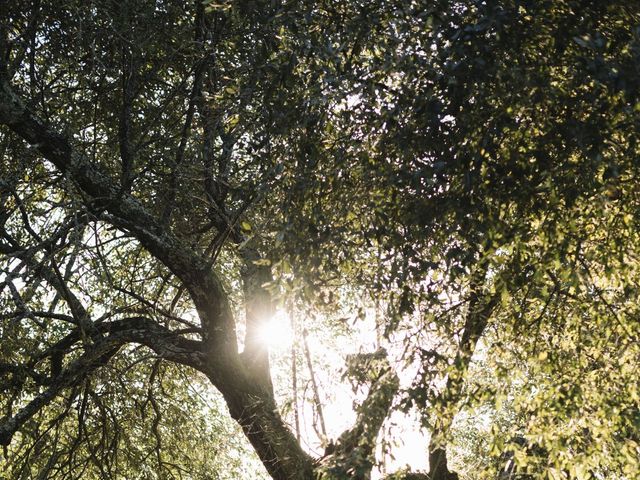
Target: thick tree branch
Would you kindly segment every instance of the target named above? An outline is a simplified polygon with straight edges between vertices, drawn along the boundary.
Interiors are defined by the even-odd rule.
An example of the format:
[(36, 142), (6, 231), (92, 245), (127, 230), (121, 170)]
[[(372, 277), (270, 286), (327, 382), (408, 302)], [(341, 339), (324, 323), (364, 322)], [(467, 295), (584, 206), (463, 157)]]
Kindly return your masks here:
[(429, 459), (430, 469), (429, 476), (431, 480), (457, 480), (458, 476), (455, 472), (449, 472), (446, 448), (446, 439), (458, 409), (463, 392), (465, 381), (471, 360), (477, 344), (487, 326), (489, 319), (499, 300), (498, 294), (490, 294), (483, 292), (485, 282), (486, 268), (481, 268), (472, 279), (470, 287), (469, 304), (465, 320), (463, 332), (459, 342), (453, 368), (449, 373), (445, 387), (438, 401), (438, 409), (431, 435), (429, 450)]
[(202, 319), (207, 321), (206, 340), (216, 349), (225, 351), (229, 354), (237, 353), (237, 344), (232, 316), (222, 284), (202, 257), (181, 242), (140, 204), (134, 197), (121, 191), (108, 175), (98, 169), (80, 153), (72, 148), (67, 138), (56, 132), (30, 111), (4, 78), (0, 77), (0, 122), (6, 125), (37, 149), (62, 172), (76, 183), (85, 195), (89, 196), (88, 203), (96, 210), (106, 210), (104, 218), (116, 226), (132, 233), (144, 247), (167, 266), (187, 287)]
[(375, 461), (375, 450), (377, 438), (384, 422), (388, 415), (399, 386), (399, 380), (395, 371), (389, 363), (386, 351), (381, 349), (373, 353), (356, 355), (350, 358), (348, 374), (359, 384), (365, 382), (370, 383), (368, 395), (357, 409), (357, 417), (353, 426), (341, 434), (335, 445), (330, 445), (327, 450), (328, 456), (324, 462), (327, 471), (337, 478), (350, 478), (354, 480), (364, 480), (368, 479)]
[[(97, 325), (97, 333), (93, 336), (91, 344), (84, 344), (85, 351), (80, 357), (73, 361), (57, 375), (48, 388), (33, 399), (17, 413), (0, 424), (0, 445), (8, 445), (17, 430), (61, 393), (65, 389), (74, 385), (89, 375), (96, 369), (105, 364), (116, 354), (120, 347), (128, 343), (137, 343), (149, 347), (161, 358), (192, 367), (201, 371), (206, 371), (201, 342), (186, 339), (151, 320), (143, 317), (133, 317)], [(37, 358), (41, 359), (57, 351), (68, 351), (81, 337), (80, 331), (76, 329)], [(4, 363), (0, 368), (0, 373), (4, 371), (16, 373), (16, 367)]]
[(56, 379), (46, 390), (35, 397), (23, 408), (13, 416), (0, 423), (0, 445), (8, 445), (17, 430), (61, 393), (65, 389), (75, 384), (80, 380), (108, 361), (116, 353), (123, 343), (119, 338), (107, 338), (102, 340), (86, 350), (82, 355), (61, 372)]
[(261, 258), (254, 249), (243, 249), (244, 267), (242, 271), (243, 290), (245, 299), (246, 325), (245, 344), (243, 354), (243, 358), (249, 370), (257, 380), (263, 383), (263, 387), (273, 395), (273, 388), (270, 375), (269, 354), (269, 349), (263, 337), (264, 327), (273, 315), (273, 309), (271, 295), (264, 285), (273, 280), (270, 266), (256, 264)]
[[(186, 331), (175, 332), (148, 318), (141, 316), (135, 316), (109, 322), (96, 323), (94, 334), (91, 340), (97, 342), (102, 336), (107, 335), (111, 338), (119, 338), (124, 343), (136, 343), (147, 346), (162, 358), (192, 367), (200, 371), (206, 372), (202, 342), (185, 338), (181, 335)], [(38, 356), (38, 360), (50, 356), (52, 352), (69, 350), (74, 344), (81, 340), (81, 331), (75, 329)]]
[[(224, 396), (232, 416), (239, 423), (272, 477), (277, 480), (312, 479), (313, 463), (281, 419), (271, 393), (251, 375), (238, 353), (234, 321), (222, 283), (211, 270), (208, 262), (179, 240), (141, 205), (139, 201), (116, 186), (110, 177), (89, 162), (85, 156), (73, 149), (67, 138), (59, 134), (29, 110), (4, 78), (0, 77), (0, 121), (36, 148), (39, 152), (77, 185), (87, 198), (87, 205), (95, 211), (102, 211), (101, 217), (115, 226), (129, 232), (152, 254), (171, 270), (186, 286), (195, 305), (204, 328), (204, 351), (207, 375)], [(121, 340), (147, 342), (148, 329), (120, 333)], [(160, 345), (164, 354), (184, 359), (183, 352), (176, 353), (174, 344), (157, 343), (158, 337), (151, 349)]]
[(137, 343), (149, 347), (161, 358), (191, 367), (202, 372), (206, 372), (206, 360), (204, 352), (204, 346), (202, 342), (185, 338), (179, 334), (145, 317), (137, 316), (101, 324), (97, 326), (98, 331), (108, 334), (110, 338), (118, 338), (127, 343)]

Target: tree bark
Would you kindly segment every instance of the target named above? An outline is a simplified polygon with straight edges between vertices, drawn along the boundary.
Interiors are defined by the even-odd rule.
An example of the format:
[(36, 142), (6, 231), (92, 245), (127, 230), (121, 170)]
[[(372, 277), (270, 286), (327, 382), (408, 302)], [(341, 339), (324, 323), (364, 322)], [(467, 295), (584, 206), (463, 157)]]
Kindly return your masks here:
[[(149, 213), (142, 204), (72, 146), (67, 138), (57, 132), (27, 108), (24, 102), (0, 73), (0, 122), (34, 147), (63, 174), (74, 182), (83, 196), (87, 207), (101, 219), (130, 234), (180, 280), (189, 293), (200, 319), (202, 342), (188, 340), (154, 322), (138, 319), (129, 319), (129, 324), (115, 322), (99, 327), (97, 334), (107, 333), (110, 341), (116, 342), (113, 348), (128, 342), (144, 344), (166, 359), (191, 366), (205, 373), (211, 382), (222, 394), (228, 406), (230, 414), (239, 424), (270, 475), (276, 480), (315, 480), (327, 470), (304, 452), (295, 436), (281, 418), (273, 396), (268, 364), (268, 353), (257, 339), (257, 329), (264, 312), (270, 310), (270, 300), (262, 285), (269, 278), (267, 269), (258, 267), (250, 258), (244, 277), (247, 297), (249, 333), (246, 354), (239, 354), (234, 319), (226, 292), (207, 260), (173, 234), (169, 227)], [(371, 390), (355, 426), (340, 437), (338, 451), (328, 457), (335, 465), (354, 454), (359, 455), (361, 472), (355, 478), (366, 478), (371, 468), (376, 437), (397, 390), (397, 379), (392, 370), (383, 374)], [(7, 444), (19, 426), (20, 418), (0, 426), (0, 443)], [(67, 386), (66, 382), (56, 389), (48, 389), (24, 415), (40, 408)], [(91, 360), (99, 364), (112, 349)]]
[[(110, 177), (93, 166), (81, 153), (74, 150), (67, 139), (52, 129), (28, 109), (23, 101), (13, 90), (5, 78), (0, 77), (0, 121), (37, 149), (41, 154), (74, 182), (85, 196), (88, 206), (95, 211), (104, 211), (102, 218), (132, 234), (148, 251), (171, 270), (185, 285), (197, 310), (203, 329), (204, 372), (226, 400), (231, 416), (238, 422), (271, 476), (277, 480), (307, 480), (313, 478), (313, 460), (303, 450), (280, 416), (271, 391), (268, 368), (260, 367), (255, 370), (255, 354), (246, 363), (238, 352), (235, 324), (226, 293), (220, 281), (204, 259), (182, 243), (135, 199), (113, 183)], [(264, 352), (259, 358), (264, 362)]]
[(472, 278), (470, 288), (469, 303), (462, 334), (454, 361), (453, 368), (449, 374), (443, 392), (438, 399), (439, 403), (429, 445), (429, 461), (430, 467), (429, 476), (431, 480), (457, 480), (458, 476), (455, 472), (449, 472), (446, 445), (448, 436), (463, 394), (464, 384), (472, 357), (477, 344), (487, 325), (489, 318), (498, 302), (498, 294), (490, 295), (483, 292), (485, 282), (486, 268), (481, 267)]

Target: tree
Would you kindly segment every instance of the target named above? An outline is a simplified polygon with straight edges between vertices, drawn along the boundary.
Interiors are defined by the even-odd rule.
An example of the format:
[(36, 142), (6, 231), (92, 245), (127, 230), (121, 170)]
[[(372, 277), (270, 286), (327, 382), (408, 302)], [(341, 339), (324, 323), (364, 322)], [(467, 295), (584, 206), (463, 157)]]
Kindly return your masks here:
[[(9, 2), (1, 15), (0, 119), (2, 148), (2, 338), (0, 370), (4, 417), (0, 425), (0, 443), (21, 459), (20, 475), (56, 476), (181, 476), (163, 451), (175, 456), (189, 440), (172, 436), (186, 412), (174, 407), (190, 398), (182, 389), (182, 377), (209, 381), (221, 394), (230, 412), (273, 479), (369, 478), (377, 435), (393, 405), (418, 411), (431, 432), (429, 479), (455, 479), (448, 451), (458, 413), (508, 398), (517, 419), (492, 439), (496, 450), (510, 449), (519, 466), (542, 478), (632, 477), (638, 470), (637, 306), (637, 197), (638, 13), (634, 7), (576, 1), (528, 2), (276, 2), (35, 2)], [(318, 305), (348, 288), (365, 292), (388, 310), (382, 326), (388, 339), (405, 334), (406, 361), (421, 367), (411, 387), (399, 392), (397, 372), (383, 353), (356, 356), (350, 372), (369, 388), (355, 422), (318, 460), (306, 453), (279, 413), (270, 376), (269, 354), (259, 335), (283, 284), (307, 304)], [(131, 421), (113, 419), (135, 407), (154, 416), (149, 426), (158, 472), (144, 472), (145, 454), (125, 440), (141, 437)], [(47, 437), (65, 439), (38, 462), (32, 456)], [(191, 478), (208, 475), (216, 461), (202, 456)], [(528, 442), (523, 450), (509, 440), (518, 434)], [(478, 363), (486, 367), (486, 376), (469, 376)], [(398, 473), (394, 478), (421, 478), (423, 474)], [(186, 415), (199, 415), (197, 400)]]

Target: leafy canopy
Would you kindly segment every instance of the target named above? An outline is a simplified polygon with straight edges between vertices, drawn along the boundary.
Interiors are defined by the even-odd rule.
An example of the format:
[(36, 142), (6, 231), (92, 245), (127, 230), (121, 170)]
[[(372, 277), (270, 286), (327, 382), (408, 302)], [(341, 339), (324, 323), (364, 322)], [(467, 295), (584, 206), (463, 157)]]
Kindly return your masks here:
[[(14, 478), (232, 478), (257, 474), (237, 457), (246, 448), (222, 411), (222, 400), (272, 478), (368, 478), (374, 462), (376, 437), (393, 408), (416, 412), (432, 437), (424, 447), (433, 480), (465, 478), (529, 475), (533, 478), (635, 478), (639, 474), (638, 315), (638, 139), (640, 33), (637, 7), (616, 2), (544, 1), (211, 2), (67, 2), (9, 2), (0, 14), (0, 267), (0, 401), (0, 441), (5, 447), (4, 473)], [(368, 388), (354, 425), (328, 445), (323, 458), (311, 459), (278, 411), (267, 350), (258, 335), (277, 301), (312, 314), (306, 327), (320, 329), (319, 316), (365, 318), (367, 309), (376, 308), (380, 346), (387, 346), (374, 375), (360, 350), (349, 367)], [(415, 373), (405, 386), (397, 381), (404, 368)], [(210, 398), (209, 382), (224, 400)]]

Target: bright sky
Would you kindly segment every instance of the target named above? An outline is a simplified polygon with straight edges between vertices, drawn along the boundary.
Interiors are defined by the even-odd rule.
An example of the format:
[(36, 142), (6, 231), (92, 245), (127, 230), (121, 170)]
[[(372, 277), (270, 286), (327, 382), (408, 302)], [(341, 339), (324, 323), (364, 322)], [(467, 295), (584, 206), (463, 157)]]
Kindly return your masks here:
[[(322, 334), (334, 335), (330, 332), (309, 332), (308, 343), (320, 392), (322, 406), (328, 437), (334, 439), (343, 431), (351, 425), (355, 418), (352, 405), (356, 397), (347, 381), (341, 381), (341, 376), (344, 366), (344, 359), (347, 354), (357, 353), (359, 348), (363, 351), (374, 351), (376, 347), (375, 323), (369, 319), (358, 323), (358, 329), (351, 337), (321, 338)], [(390, 416), (383, 428), (393, 459), (388, 454), (382, 463), (385, 471), (373, 471), (372, 480), (380, 479), (384, 473), (391, 473), (408, 465), (413, 471), (428, 470), (428, 457), (427, 453), (428, 437), (425, 431), (420, 429), (417, 421), (397, 411)], [(263, 341), (269, 345), (274, 365), (274, 379), (281, 404), (292, 399), (291, 378), (291, 348), (295, 337), (292, 329), (291, 320), (285, 311), (279, 309), (269, 323), (265, 325), (263, 332)], [(301, 430), (301, 440), (304, 446), (316, 455), (320, 455), (323, 450), (313, 426), (314, 410), (309, 401), (302, 405), (301, 399), (306, 382), (300, 382), (298, 386), (298, 394)], [(297, 346), (299, 359), (297, 366), (299, 377), (306, 379), (310, 376), (302, 352), (302, 340), (298, 338)], [(410, 374), (403, 375), (399, 371), (402, 383), (410, 383)], [(293, 425), (293, 414), (285, 411), (285, 419)], [(381, 446), (378, 447), (378, 460), (381, 461)], [(390, 357), (394, 357), (394, 352), (390, 350)], [(307, 399), (312, 396), (307, 392)]]

